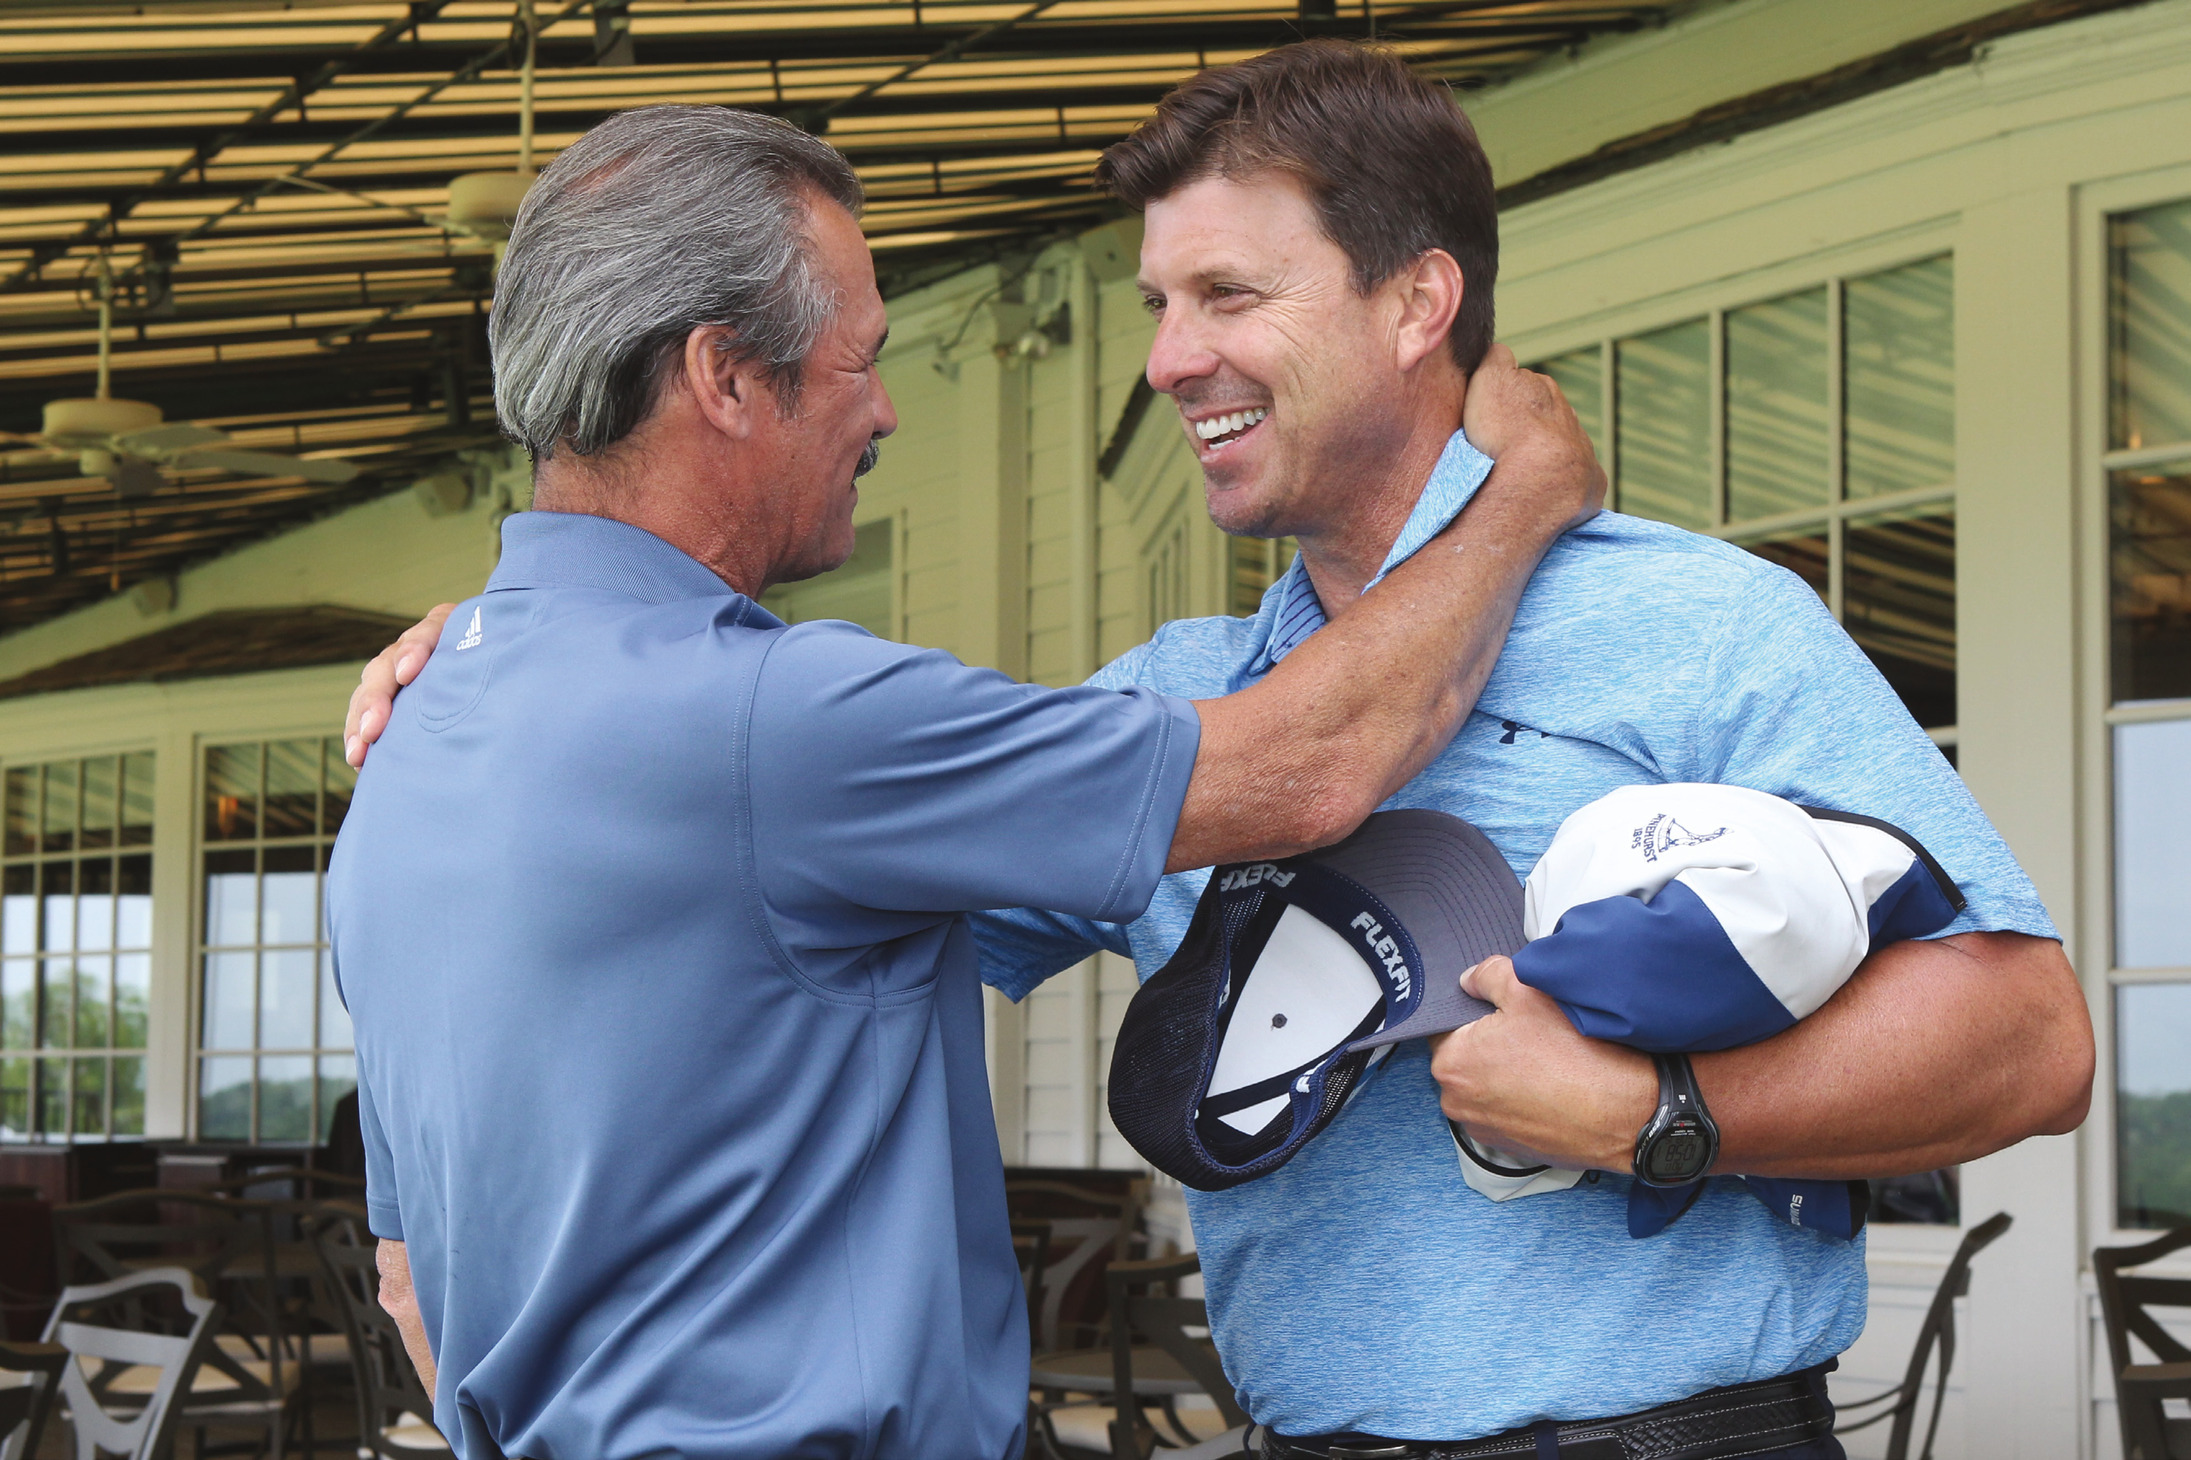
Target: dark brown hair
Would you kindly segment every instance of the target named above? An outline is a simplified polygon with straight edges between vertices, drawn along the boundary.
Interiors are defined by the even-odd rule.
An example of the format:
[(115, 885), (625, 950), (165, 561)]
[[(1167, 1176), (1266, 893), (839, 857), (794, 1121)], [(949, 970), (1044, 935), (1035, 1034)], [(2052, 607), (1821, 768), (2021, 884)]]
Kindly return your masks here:
[(1451, 253), (1463, 274), (1464, 294), (1449, 338), (1454, 357), (1465, 372), (1476, 368), (1493, 341), (1499, 228), (1490, 165), (1469, 122), (1443, 85), (1416, 76), (1393, 51), (1329, 39), (1290, 44), (1246, 61), (1203, 71), (1171, 92), (1146, 124), (1104, 153), (1095, 172), (1096, 183), (1137, 210), (1191, 183), (1216, 175), (1237, 181), (1271, 169), (1297, 177), (1313, 202), (1323, 231), (1350, 259), (1353, 286), (1364, 295), (1433, 248)]

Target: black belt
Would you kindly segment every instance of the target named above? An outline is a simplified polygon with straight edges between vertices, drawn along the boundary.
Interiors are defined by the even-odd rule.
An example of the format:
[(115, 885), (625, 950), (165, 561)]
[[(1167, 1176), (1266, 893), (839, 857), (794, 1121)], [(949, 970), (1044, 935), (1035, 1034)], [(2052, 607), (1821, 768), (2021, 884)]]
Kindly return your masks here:
[(1560, 1460), (1725, 1460), (1792, 1447), (1832, 1435), (1833, 1411), (1824, 1394), (1825, 1365), (1779, 1378), (1711, 1390), (1685, 1400), (1610, 1419), (1549, 1423), (1462, 1442), (1400, 1441), (1353, 1433), (1291, 1439), (1266, 1430), (1261, 1438), (1263, 1460), (1473, 1460), (1477, 1457), (1556, 1457)]

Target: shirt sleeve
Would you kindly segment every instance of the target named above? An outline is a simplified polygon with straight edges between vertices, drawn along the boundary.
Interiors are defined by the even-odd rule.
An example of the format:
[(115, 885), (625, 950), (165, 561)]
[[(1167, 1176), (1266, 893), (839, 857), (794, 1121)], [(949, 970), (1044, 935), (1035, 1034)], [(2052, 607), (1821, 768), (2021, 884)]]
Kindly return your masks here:
[(1910, 716), (1900, 699), (1804, 582), (1789, 572), (1758, 563), (1747, 591), (1736, 596), (1718, 627), (1698, 709), (1695, 780), (1748, 786), (1801, 804), (1882, 818), (1912, 834), (1933, 854), (1969, 901), (1963, 913), (1931, 937), (1974, 931), (2009, 931), (2055, 939), (2060, 938), (2033, 885), (1948, 760)]
[(1200, 721), (1191, 703), (1143, 689), (1048, 689), (961, 664), (949, 655), (879, 640), (849, 625), (817, 621), (782, 632), (757, 677), (747, 735), (753, 839), (770, 904), (795, 916), (848, 905), (888, 913), (952, 913), (1026, 905), (1093, 920), (1130, 920), (1144, 910), (1162, 874), (1199, 746)]
[(1105, 949), (1131, 959), (1132, 951), (1122, 926), (1033, 908), (978, 912), (969, 919), (978, 949), (982, 980), (1018, 1003), (1042, 982)]
[(391, 1148), (371, 1094), (361, 1061), (359, 1068), (358, 1101), (361, 1133), (366, 1161), (368, 1227), (374, 1236), (389, 1241), (403, 1241), (404, 1237)]

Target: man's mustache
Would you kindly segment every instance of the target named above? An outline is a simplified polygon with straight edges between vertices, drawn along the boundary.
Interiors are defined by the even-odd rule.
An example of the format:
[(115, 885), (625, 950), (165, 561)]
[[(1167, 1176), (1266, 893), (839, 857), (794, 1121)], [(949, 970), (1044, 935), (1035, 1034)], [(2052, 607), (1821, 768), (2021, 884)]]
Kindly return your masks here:
[(872, 471), (878, 463), (880, 450), (880, 438), (871, 438), (863, 451), (854, 471), (854, 479), (861, 477)]

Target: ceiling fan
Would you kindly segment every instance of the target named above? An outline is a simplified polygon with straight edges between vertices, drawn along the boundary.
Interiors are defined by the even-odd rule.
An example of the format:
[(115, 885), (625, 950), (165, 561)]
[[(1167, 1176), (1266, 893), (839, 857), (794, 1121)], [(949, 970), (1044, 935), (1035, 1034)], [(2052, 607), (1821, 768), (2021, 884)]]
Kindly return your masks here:
[(337, 458), (313, 459), (232, 447), (227, 433), (190, 422), (165, 423), (157, 404), (111, 397), (112, 281), (104, 256), (98, 266), (99, 317), (97, 383), (94, 397), (49, 401), (44, 405), (41, 431), (30, 435), (0, 432), (0, 439), (29, 443), (36, 449), (0, 457), (10, 465), (57, 464), (75, 458), (83, 475), (107, 479), (122, 499), (144, 498), (169, 482), (160, 469), (209, 467), (259, 476), (293, 476), (331, 484), (348, 483), (361, 473), (356, 463)]

